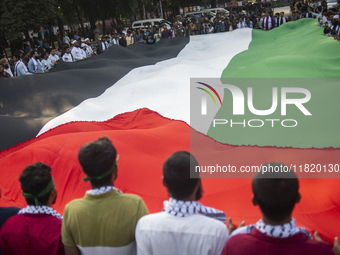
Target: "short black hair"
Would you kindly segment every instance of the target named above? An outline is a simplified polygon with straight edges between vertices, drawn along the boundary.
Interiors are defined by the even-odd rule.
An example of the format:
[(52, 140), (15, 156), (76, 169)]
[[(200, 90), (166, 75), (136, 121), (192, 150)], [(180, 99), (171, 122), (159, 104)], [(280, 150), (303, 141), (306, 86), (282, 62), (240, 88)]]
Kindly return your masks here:
[[(115, 165), (117, 152), (111, 141), (106, 137), (102, 137), (97, 140), (86, 144), (82, 146), (78, 154), (78, 159), (82, 167), (83, 171), (87, 176), (91, 177), (95, 177), (100, 176), (107, 172)], [(93, 185), (98, 186), (102, 186), (109, 183), (113, 174), (109, 174), (98, 180), (92, 180), (90, 181)]]
[(16, 53), (14, 53), (13, 57), (17, 58), (15, 59), (20, 59), (20, 55), (17, 51)]
[(173, 198), (180, 200), (187, 197), (191, 195), (200, 180), (198, 175), (192, 176), (197, 178), (191, 178), (190, 173), (194, 174), (195, 172), (196, 166), (199, 166), (196, 160), (193, 155), (188, 152), (184, 151), (180, 151), (173, 154), (167, 159), (163, 165), (163, 170), (164, 182), (166, 183), (168, 190), (171, 194)]
[(27, 62), (28, 63), (29, 62), (29, 58), (27, 57), (23, 57), (22, 60), (22, 62)]
[[(23, 171), (19, 178), (21, 185), (22, 190), (24, 193), (28, 193), (34, 196), (38, 195), (42, 191), (46, 188), (51, 181), (52, 177), (51, 172), (51, 168), (46, 164), (39, 162), (27, 166)], [(51, 191), (46, 194), (36, 199), (42, 204), (40, 205), (46, 205), (49, 199)], [(34, 198), (25, 198), (28, 205), (36, 205)]]
[[(260, 172), (256, 173), (252, 182), (252, 186), (254, 197), (260, 208), (264, 216), (273, 221), (279, 222), (287, 218), (292, 212), (299, 196), (299, 183), (296, 175), (289, 167), (277, 162), (265, 163), (260, 169)], [(264, 170), (268, 170), (265, 173)], [(284, 171), (278, 170), (283, 169)]]
[(30, 53), (30, 51), (31, 50), (27, 49), (25, 50), (24, 51), (24, 55), (23, 53), (24, 57), (27, 53)]
[(34, 53), (39, 53), (38, 50), (32, 50), (31, 53), (31, 57), (32, 57), (36, 54)]

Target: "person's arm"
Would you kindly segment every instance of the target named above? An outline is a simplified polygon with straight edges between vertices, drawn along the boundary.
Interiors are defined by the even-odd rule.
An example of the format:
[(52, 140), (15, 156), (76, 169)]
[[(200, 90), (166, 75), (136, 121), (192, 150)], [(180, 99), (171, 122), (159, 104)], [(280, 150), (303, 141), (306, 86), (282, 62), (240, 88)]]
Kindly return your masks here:
[[(340, 246), (338, 237), (335, 237), (334, 240), (333, 247), (333, 251), (336, 255), (340, 255)], [(322, 238), (320, 236), (316, 230), (314, 233), (314, 239), (317, 241), (323, 242)]]
[[(24, 64), (23, 63), (19, 65), (17, 69), (17, 74), (21, 73), (19, 74), (21, 75), (34, 75), (31, 73), (23, 67)], [(19, 76), (18, 74), (17, 76)]]
[(33, 62), (31, 59), (28, 63), (28, 69), (30, 73), (35, 74), (36, 74), (36, 73)]
[(65, 247), (65, 255), (81, 255), (81, 254), (79, 250), (75, 245), (75, 247), (67, 246), (65, 244), (64, 249)]
[(76, 245), (76, 241), (74, 239), (73, 234), (69, 227), (69, 219), (68, 206), (66, 206), (64, 212), (64, 218), (62, 222), (61, 235), (62, 243), (64, 244), (65, 254), (66, 255), (79, 255), (81, 254), (79, 250)]
[(41, 62), (40, 61), (40, 65), (38, 61), (37, 68), (37, 73), (40, 74), (47, 72), (48, 72), (48, 70), (44, 70), (45, 68), (44, 69)]

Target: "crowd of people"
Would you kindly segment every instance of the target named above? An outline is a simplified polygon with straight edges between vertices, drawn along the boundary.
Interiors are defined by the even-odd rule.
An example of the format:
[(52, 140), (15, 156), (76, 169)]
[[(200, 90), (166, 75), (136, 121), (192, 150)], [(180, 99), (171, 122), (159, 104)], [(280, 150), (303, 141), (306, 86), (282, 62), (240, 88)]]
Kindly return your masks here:
[[(235, 230), (230, 217), (226, 223), (227, 218), (225, 212), (204, 205), (199, 202), (203, 194), (203, 183), (195, 169), (199, 164), (190, 152), (180, 151), (173, 154), (163, 163), (163, 185), (171, 198), (164, 202), (163, 212), (150, 214), (143, 200), (137, 195), (125, 194), (114, 186), (118, 173), (118, 154), (112, 142), (105, 136), (82, 146), (78, 154), (79, 163), (86, 177), (82, 181), (90, 181), (91, 189), (86, 192), (83, 198), (71, 201), (66, 205), (63, 217), (51, 207), (56, 202), (57, 192), (50, 166), (39, 162), (27, 166), (22, 172), (19, 178), (23, 195), (28, 205), (23, 209), (12, 207), (0, 209), (0, 243), (3, 254), (15, 255), (42, 254), (56, 255), (103, 254), (175, 255), (190, 254), (210, 255), (249, 254), (261, 255), (270, 254), (309, 254), (340, 254), (340, 246), (336, 237), (333, 247), (323, 242), (316, 231), (313, 237), (306, 229), (297, 226), (292, 216), (295, 205), (300, 201), (299, 182), (294, 172), (290, 170), (285, 172), (269, 171), (256, 173), (252, 182), (253, 197), (252, 202), (254, 206), (259, 206), (263, 216), (256, 224), (244, 226), (244, 222)], [(289, 168), (280, 163), (273, 162), (262, 165), (268, 169)]]
[[(39, 74), (45, 73), (53, 68), (61, 58), (64, 62), (72, 62), (85, 60), (94, 55), (101, 54), (113, 46), (118, 46), (127, 47), (133, 44), (154, 44), (163, 39), (188, 36), (226, 32), (232, 31), (236, 29), (249, 28), (269, 30), (279, 27), (286, 22), (295, 21), (302, 18), (314, 18), (318, 19), (319, 24), (324, 27), (324, 33), (340, 41), (340, 30), (339, 3), (328, 9), (326, 0), (319, 2), (315, 0), (308, 2), (293, 0), (291, 3), (291, 14), (287, 15), (283, 12), (278, 13), (274, 13), (270, 3), (258, 4), (260, 3), (247, 5), (243, 8), (230, 8), (230, 12), (219, 12), (213, 20), (206, 17), (194, 16), (189, 17), (177, 16), (174, 21), (171, 27), (164, 23), (157, 27), (148, 26), (135, 30), (131, 28), (117, 26), (117, 28), (112, 27), (111, 31), (102, 36), (99, 42), (99, 29), (96, 27), (94, 31), (93, 41), (90, 36), (83, 40), (76, 31), (74, 35), (69, 31), (63, 31), (63, 37), (62, 41), (59, 31), (57, 37), (59, 47), (58, 51), (51, 47), (46, 38), (44, 40), (35, 38), (32, 44), (28, 41), (23, 43), (24, 50), (19, 50), (14, 53), (12, 62), (0, 55), (0, 78), (7, 78), (24, 75)], [(90, 31), (87, 27), (86, 32)], [(91, 45), (94, 41), (95, 46)], [(265, 11), (265, 15), (261, 14)]]

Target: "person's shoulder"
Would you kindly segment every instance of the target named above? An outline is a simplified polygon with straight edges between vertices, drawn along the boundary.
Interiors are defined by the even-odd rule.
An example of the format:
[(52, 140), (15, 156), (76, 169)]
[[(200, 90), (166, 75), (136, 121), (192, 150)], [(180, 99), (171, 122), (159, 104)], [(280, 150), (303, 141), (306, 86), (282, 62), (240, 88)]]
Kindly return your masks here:
[(24, 216), (21, 214), (17, 214), (7, 219), (1, 228), (1, 232), (2, 232), (14, 229), (18, 227), (23, 225), (25, 221)]
[(198, 221), (207, 226), (210, 226), (210, 228), (218, 229), (223, 231), (227, 230), (226, 225), (219, 220), (209, 217), (200, 214), (193, 216), (197, 218), (197, 222)]
[(78, 198), (80, 199), (75, 199), (69, 202), (65, 207), (65, 212), (71, 208), (74, 209), (72, 208), (76, 208), (83, 205), (85, 202), (84, 198)]
[(310, 239), (307, 239), (306, 244), (306, 246), (307, 244), (312, 252), (313, 250), (315, 254), (323, 254), (327, 255), (330, 254), (334, 254), (332, 249), (330, 245), (324, 242), (322, 242)]
[(133, 194), (131, 194), (119, 193), (118, 196), (122, 199), (123, 199), (128, 202), (131, 202), (140, 203), (142, 200), (143, 202), (142, 198), (137, 195)]
[(167, 217), (168, 217), (169, 213), (168, 215), (166, 212), (160, 212), (156, 213), (148, 214), (140, 218), (142, 219), (138, 220), (142, 223), (149, 223), (147, 222), (155, 223), (159, 220), (163, 220)]

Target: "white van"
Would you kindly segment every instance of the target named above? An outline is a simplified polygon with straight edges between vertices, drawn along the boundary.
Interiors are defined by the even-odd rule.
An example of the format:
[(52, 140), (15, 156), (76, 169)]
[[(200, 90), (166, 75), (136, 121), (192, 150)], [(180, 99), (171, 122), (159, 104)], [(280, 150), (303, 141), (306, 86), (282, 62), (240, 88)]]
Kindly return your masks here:
[(149, 19), (145, 20), (141, 20), (135, 21), (132, 23), (132, 27), (135, 31), (136, 30), (141, 28), (144, 29), (150, 26), (151, 27), (155, 26), (158, 27), (159, 27), (161, 23), (163, 23), (168, 27), (166, 28), (171, 29), (171, 22), (168, 21), (164, 19)]
[(208, 9), (204, 10), (195, 12), (189, 12), (185, 14), (185, 17), (196, 17), (198, 16), (202, 18), (203, 16), (203, 18), (207, 18), (211, 21), (213, 21), (216, 17), (216, 15), (212, 12), (209, 10)]
[(227, 14), (229, 13), (229, 11), (223, 8), (213, 8), (209, 9), (204, 9), (206, 10), (214, 13), (215, 15), (219, 12)]

